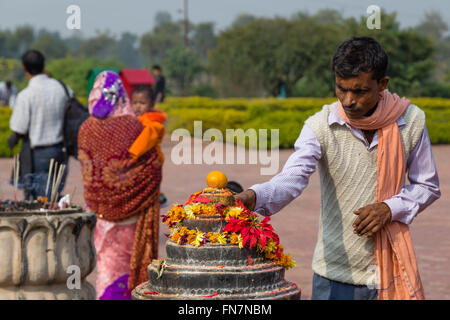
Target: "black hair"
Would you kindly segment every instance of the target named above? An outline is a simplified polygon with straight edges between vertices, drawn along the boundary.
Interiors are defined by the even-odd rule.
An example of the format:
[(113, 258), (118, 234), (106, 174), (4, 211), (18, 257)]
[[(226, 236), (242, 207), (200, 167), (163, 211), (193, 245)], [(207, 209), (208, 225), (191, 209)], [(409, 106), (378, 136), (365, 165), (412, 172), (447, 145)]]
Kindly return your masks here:
[(155, 69), (161, 71), (161, 67), (158, 65), (153, 65), (152, 69)]
[(36, 75), (42, 73), (44, 69), (45, 62), (45, 58), (43, 54), (39, 51), (35, 50), (28, 50), (22, 55), (22, 59), (23, 67), (24, 65), (26, 71), (32, 75)]
[(6, 87), (9, 89), (11, 89), (12, 85), (12, 82), (9, 80), (7, 80), (6, 83)]
[(136, 93), (140, 93), (145, 92), (152, 103), (154, 100), (154, 95), (152, 87), (149, 85), (138, 85), (132, 90), (132, 94)]
[(370, 37), (354, 37), (343, 42), (338, 48), (332, 59), (332, 68), (335, 74), (336, 75), (342, 78), (349, 78), (358, 76), (363, 72), (373, 72), (372, 78), (378, 80), (385, 76), (388, 64), (388, 56), (379, 43), (374, 39)]

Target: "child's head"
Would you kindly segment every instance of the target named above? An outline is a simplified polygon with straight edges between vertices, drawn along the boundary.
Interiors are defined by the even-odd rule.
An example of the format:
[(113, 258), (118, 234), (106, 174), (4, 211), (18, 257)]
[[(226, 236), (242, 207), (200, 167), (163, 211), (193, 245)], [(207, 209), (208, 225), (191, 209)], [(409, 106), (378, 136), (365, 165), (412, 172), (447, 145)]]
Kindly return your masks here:
[(150, 85), (140, 85), (136, 87), (132, 90), (131, 101), (133, 110), (138, 116), (144, 113), (153, 111), (154, 106), (154, 102), (153, 91)]

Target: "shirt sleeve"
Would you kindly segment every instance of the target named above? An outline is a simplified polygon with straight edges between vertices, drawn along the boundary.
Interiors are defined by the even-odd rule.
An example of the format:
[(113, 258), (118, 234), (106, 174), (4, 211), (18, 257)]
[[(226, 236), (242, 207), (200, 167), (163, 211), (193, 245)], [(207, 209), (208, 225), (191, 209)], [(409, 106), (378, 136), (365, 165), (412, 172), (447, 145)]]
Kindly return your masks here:
[(260, 214), (265, 215), (271, 215), (276, 213), (301, 194), (309, 182), (309, 178), (316, 168), (319, 159), (322, 157), (320, 144), (312, 130), (305, 124), (294, 146), (296, 151), (289, 157), (285, 165), (280, 173), (276, 175), (269, 181), (265, 183), (253, 185), (250, 189), (254, 191), (256, 195), (255, 211)]
[(28, 133), (30, 121), (30, 109), (29, 102), (23, 94), (25, 92), (21, 92), (16, 98), (12, 114), (10, 120), (10, 129), (15, 132), (24, 135)]
[(410, 154), (407, 161), (408, 177), (410, 184), (403, 187), (398, 194), (383, 202), (390, 207), (392, 215), (392, 221), (398, 221), (409, 225), (417, 215), (432, 203), (440, 197), (439, 180), (437, 170), (431, 148), (431, 144), (426, 126), (425, 126), (420, 140)]

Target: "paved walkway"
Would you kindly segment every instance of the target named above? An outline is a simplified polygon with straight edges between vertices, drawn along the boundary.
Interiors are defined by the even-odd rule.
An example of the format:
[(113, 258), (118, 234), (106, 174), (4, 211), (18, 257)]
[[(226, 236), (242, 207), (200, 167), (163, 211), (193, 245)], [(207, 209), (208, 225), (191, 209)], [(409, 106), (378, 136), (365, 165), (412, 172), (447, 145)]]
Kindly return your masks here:
[[(412, 235), (420, 270), (426, 293), (428, 299), (450, 299), (450, 211), (450, 199), (448, 195), (450, 191), (450, 146), (434, 146), (433, 150), (439, 173), (442, 197), (416, 218), (411, 226)], [(304, 193), (272, 218), (272, 224), (279, 235), (287, 253), (292, 253), (298, 266), (286, 272), (286, 278), (302, 288), (302, 299), (310, 299), (312, 282), (312, 271), (311, 266), (318, 228), (318, 219), (320, 212), (320, 189), (317, 171), (312, 175), (309, 186), (305, 189)], [(229, 180), (239, 181), (244, 188), (268, 180), (271, 176), (260, 176), (260, 165), (175, 165), (171, 160), (171, 152), (175, 143), (166, 138), (162, 148), (166, 158), (164, 167), (162, 189), (170, 203), (185, 201), (189, 195), (206, 187), (206, 175), (213, 170), (220, 170), (227, 174)], [(78, 161), (71, 161), (69, 175), (65, 192), (70, 194), (76, 185), (75, 203), (83, 203), (83, 191)], [(11, 187), (7, 185), (13, 163), (12, 159), (0, 159), (0, 198), (12, 198), (13, 192)], [(163, 234), (167, 232), (166, 226), (162, 224), (160, 242), (160, 256), (165, 257), (164, 243), (166, 239)], [(281, 150), (280, 155), (280, 170), (293, 150)], [(96, 272), (94, 271), (88, 278), (90, 282), (95, 283)], [(163, 208), (164, 214), (169, 208)]]

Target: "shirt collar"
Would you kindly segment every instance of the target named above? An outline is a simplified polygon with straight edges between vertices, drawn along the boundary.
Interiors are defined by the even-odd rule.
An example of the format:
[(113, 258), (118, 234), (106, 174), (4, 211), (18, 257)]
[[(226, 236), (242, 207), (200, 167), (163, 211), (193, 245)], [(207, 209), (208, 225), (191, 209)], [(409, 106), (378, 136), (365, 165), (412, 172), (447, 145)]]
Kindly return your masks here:
[[(338, 102), (334, 102), (336, 103), (333, 103), (333, 107), (329, 115), (328, 120), (328, 124), (330, 127), (333, 123), (337, 123), (340, 125), (344, 125), (346, 124), (339, 114), (338, 109)], [(404, 126), (406, 123), (402, 115), (397, 119), (397, 123), (399, 127)]]
[(42, 73), (43, 74), (39, 74), (32, 77), (29, 81), (28, 85), (32, 85), (32, 84), (40, 81), (41, 80), (48, 78), (48, 76), (46, 74)]

